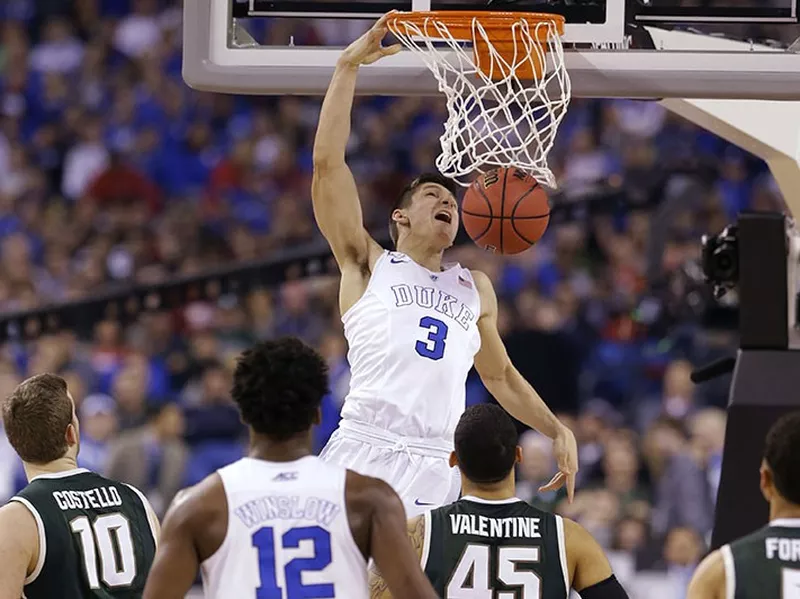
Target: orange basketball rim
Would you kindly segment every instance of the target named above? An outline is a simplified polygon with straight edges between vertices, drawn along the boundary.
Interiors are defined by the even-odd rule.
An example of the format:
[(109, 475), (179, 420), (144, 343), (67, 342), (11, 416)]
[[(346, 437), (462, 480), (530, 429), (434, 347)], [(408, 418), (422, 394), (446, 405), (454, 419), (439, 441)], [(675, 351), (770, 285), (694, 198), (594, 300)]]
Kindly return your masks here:
[(408, 35), (409, 31), (428, 39), (449, 39), (472, 44), (475, 64), (485, 76), (494, 81), (502, 80), (512, 75), (521, 80), (540, 80), (546, 70), (548, 42), (555, 36), (561, 37), (564, 33), (565, 20), (564, 16), (553, 14), (513, 12), (447, 11), (421, 11), (417, 12), (397, 12), (386, 24), (394, 34)]

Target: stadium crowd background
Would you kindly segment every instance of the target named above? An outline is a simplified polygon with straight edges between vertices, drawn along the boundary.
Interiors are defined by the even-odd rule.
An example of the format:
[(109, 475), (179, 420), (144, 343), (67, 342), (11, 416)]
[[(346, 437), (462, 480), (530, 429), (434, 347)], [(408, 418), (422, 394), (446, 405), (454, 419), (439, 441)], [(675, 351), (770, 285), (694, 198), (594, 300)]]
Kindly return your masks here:
[[(500, 326), (515, 364), (555, 410), (571, 423), (580, 443), (581, 468), (576, 503), (566, 506), (562, 494), (537, 495), (536, 488), (554, 472), (549, 441), (530, 431), (523, 436), (525, 461), (519, 470), (519, 496), (579, 520), (610, 551), (617, 574), (635, 598), (681, 597), (711, 529), (724, 432), (726, 380), (695, 389), (688, 377), (692, 367), (734, 350), (737, 335), (723, 320), (704, 320), (706, 302), (689, 265), (699, 257), (701, 233), (721, 230), (742, 209), (780, 209), (783, 203), (763, 164), (705, 132), (668, 114), (657, 103), (575, 100), (550, 160), (563, 187), (556, 203), (570, 208), (534, 249), (518, 257), (497, 259), (467, 244), (452, 250), (452, 258), (489, 273), (501, 297)], [(318, 240), (310, 203), (311, 148), (320, 101), (306, 97), (245, 98), (193, 92), (180, 79), (180, 3), (151, 0), (7, 0), (0, 8), (0, 306), (3, 312), (83, 298), (126, 282), (152, 283), (240, 261), (269, 258), (271, 251)], [(191, 303), (176, 310), (146, 312), (126, 326), (107, 318), (88, 331), (63, 332), (28, 342), (6, 342), (0, 352), (0, 393), (6, 394), (23, 378), (45, 370), (61, 373), (69, 382), (82, 423), (81, 465), (139, 486), (162, 514), (177, 491), (241, 456), (247, 440), (227, 394), (235, 355), (256, 340), (284, 334), (298, 335), (317, 346), (331, 365), (331, 390), (315, 443), (320, 448), (335, 427), (350, 378), (337, 306), (337, 279), (328, 275)], [(354, 113), (350, 157), (370, 229), (383, 233), (390, 202), (408, 177), (432, 167), (445, 110), (443, 102), (414, 98), (359, 98)], [(302, 43), (344, 43), (364, 24), (280, 21), (260, 28), (264, 39)], [(0, 430), (0, 502), (25, 483), (20, 465)], [(468, 382), (469, 403), (490, 400), (477, 377)]]

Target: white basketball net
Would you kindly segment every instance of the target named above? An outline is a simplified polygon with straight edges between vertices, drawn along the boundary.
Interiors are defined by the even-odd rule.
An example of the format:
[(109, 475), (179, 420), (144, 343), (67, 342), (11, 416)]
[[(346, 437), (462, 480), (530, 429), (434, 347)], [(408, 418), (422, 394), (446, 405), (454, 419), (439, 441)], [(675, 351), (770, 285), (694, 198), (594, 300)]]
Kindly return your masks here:
[[(481, 173), (491, 168), (515, 166), (531, 174), (542, 184), (556, 188), (555, 178), (547, 163), (547, 157), (553, 145), (558, 128), (566, 112), (571, 94), (571, 84), (564, 62), (564, 50), (555, 24), (551, 20), (531, 24), (522, 19), (509, 26), (513, 33), (513, 58), (506, 59), (494, 46), (478, 17), (471, 22), (472, 42), (454, 39), (447, 25), (436, 17), (425, 17), (422, 25), (402, 21), (390, 22), (390, 28), (402, 43), (420, 57), (438, 80), (440, 90), (446, 97), (449, 116), (440, 140), (442, 150), (435, 163), (441, 173), (466, 186), (472, 173)], [(489, 47), (489, 65), (481, 65), (471, 50), (478, 40)], [(546, 66), (542, 74), (531, 79), (519, 79), (518, 72), (526, 66), (530, 68), (532, 64)], [(493, 81), (493, 74), (502, 76)]]

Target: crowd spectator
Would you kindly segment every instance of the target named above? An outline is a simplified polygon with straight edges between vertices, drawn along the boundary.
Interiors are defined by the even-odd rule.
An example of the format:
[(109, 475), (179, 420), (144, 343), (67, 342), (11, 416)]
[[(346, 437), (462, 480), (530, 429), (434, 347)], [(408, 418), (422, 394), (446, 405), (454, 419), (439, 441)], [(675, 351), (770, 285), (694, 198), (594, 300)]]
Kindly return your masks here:
[[(549, 160), (562, 185), (555, 203), (570, 215), (554, 217), (548, 233), (536, 247), (517, 257), (493, 257), (468, 244), (452, 249), (449, 258), (488, 273), (499, 296), (498, 327), (519, 370), (575, 431), (582, 460), (575, 503), (566, 504), (563, 492), (537, 493), (554, 471), (550, 442), (535, 432), (525, 432), (517, 492), (523, 499), (577, 519), (609, 550), (616, 572), (634, 598), (679, 597), (707, 542), (719, 480), (724, 437), (726, 381), (696, 389), (688, 378), (692, 368), (735, 348), (735, 333), (724, 328), (705, 329), (689, 296), (696, 291), (683, 269), (700, 255), (700, 234), (722, 229), (742, 209), (781, 210), (782, 200), (763, 163), (668, 113), (657, 103), (574, 99)], [(240, 262), (268, 259), (275, 251), (320, 239), (310, 212), (310, 156), (320, 99), (291, 97), (241, 98), (192, 92), (180, 80), (180, 2), (171, 0), (11, 0), (0, 7), (0, 312), (87, 298), (125, 284), (153, 284)], [(347, 349), (338, 312), (336, 276), (324, 275), (230, 293), (189, 294), (181, 308), (140, 310), (118, 305), (108, 314), (93, 314), (70, 330), (0, 347), (0, 393), (7, 393), (23, 378), (45, 370), (67, 378), (82, 424), (81, 464), (140, 487), (162, 515), (176, 492), (244, 454), (248, 440), (228, 395), (235, 356), (254, 341), (284, 334), (298, 335), (318, 346), (330, 368), (330, 388), (314, 443), (319, 450), (335, 428), (349, 384)], [(382, 236), (389, 207), (407, 177), (432, 168), (446, 107), (443, 99), (358, 97), (348, 158), (358, 181), (367, 226)], [(346, 43), (365, 29), (364, 21), (271, 21), (255, 25), (254, 33), (267, 43)], [(0, 432), (0, 503), (24, 483), (24, 474)], [(467, 404), (492, 400), (476, 376), (467, 380)], [(627, 203), (601, 209), (610, 195)], [(670, 219), (656, 216), (668, 205)]]

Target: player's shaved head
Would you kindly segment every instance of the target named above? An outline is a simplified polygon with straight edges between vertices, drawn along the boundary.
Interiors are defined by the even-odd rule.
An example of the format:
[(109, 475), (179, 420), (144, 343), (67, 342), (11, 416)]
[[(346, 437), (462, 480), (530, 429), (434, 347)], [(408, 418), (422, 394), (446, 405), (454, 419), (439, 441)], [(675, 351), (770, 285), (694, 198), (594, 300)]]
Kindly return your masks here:
[(508, 476), (516, 462), (516, 450), (519, 438), (518, 432), (512, 418), (501, 408), (492, 404), (479, 404), (468, 408), (461, 417), (456, 428), (454, 438), (456, 459), (463, 476), (473, 483), (488, 484), (500, 482)]
[(405, 187), (391, 208), (389, 223), (389, 232), (392, 241), (396, 249), (399, 236), (397, 224), (391, 217), (395, 210), (407, 208), (411, 203), (415, 192), (422, 186), (429, 183), (434, 183), (440, 185), (446, 189), (455, 197), (457, 196), (457, 184), (452, 180), (438, 173), (424, 173), (413, 180)]
[(786, 415), (779, 419), (771, 428), (766, 439), (764, 459), (772, 473), (772, 477), (775, 488), (786, 501), (796, 505), (800, 505), (800, 410)]

